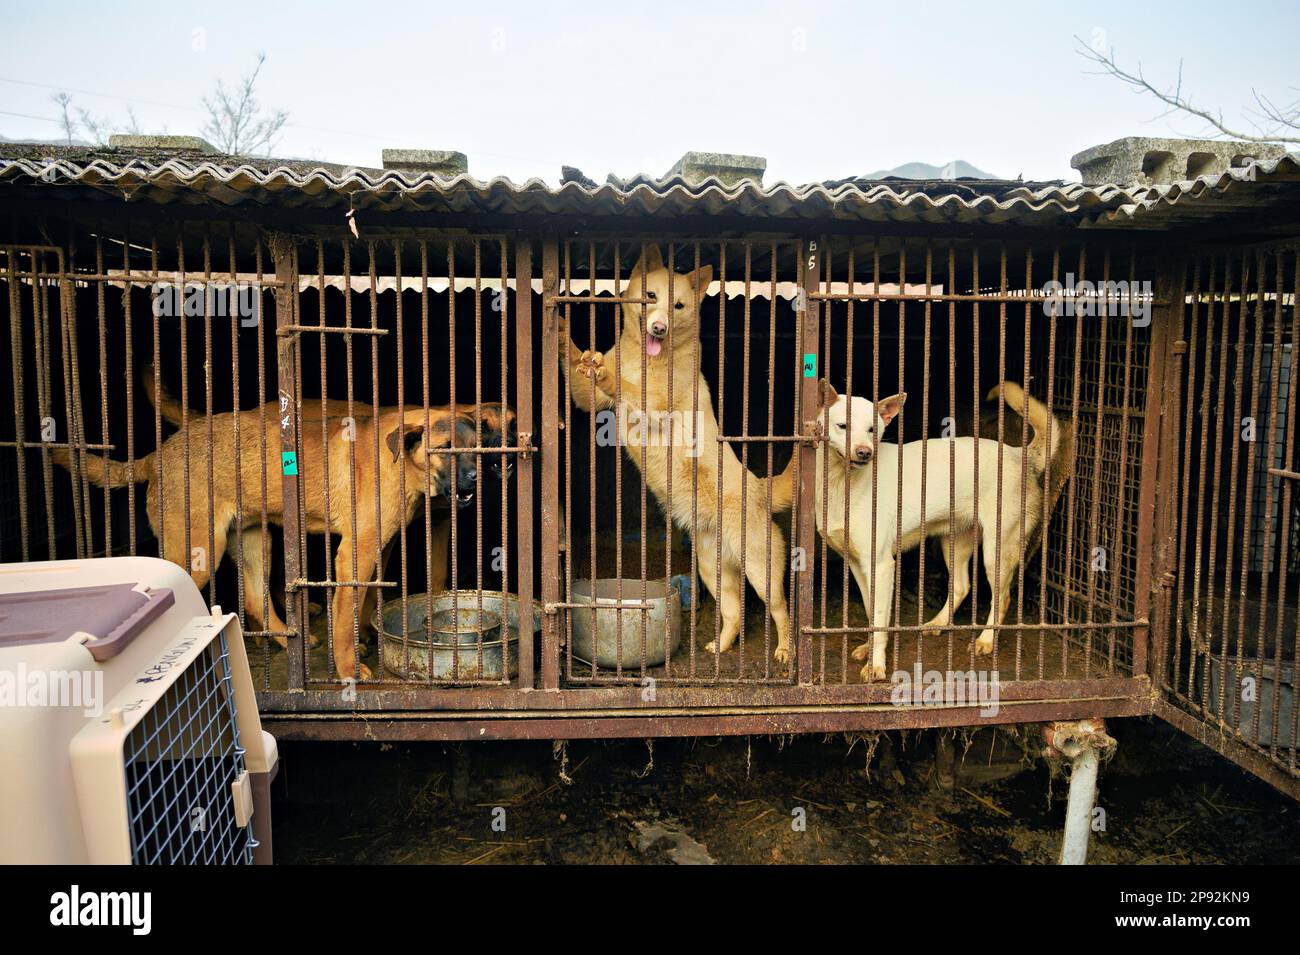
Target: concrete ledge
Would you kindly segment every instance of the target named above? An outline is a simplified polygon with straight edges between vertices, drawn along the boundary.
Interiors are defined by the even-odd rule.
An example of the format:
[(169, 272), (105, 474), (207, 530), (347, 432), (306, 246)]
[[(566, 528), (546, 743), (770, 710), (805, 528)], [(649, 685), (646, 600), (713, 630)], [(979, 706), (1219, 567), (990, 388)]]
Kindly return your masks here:
[(202, 138), (191, 136), (115, 134), (110, 136), (108, 145), (112, 148), (127, 150), (161, 150), (174, 152), (185, 151), (206, 154), (218, 154), (218, 150)]
[(692, 184), (698, 184), (711, 177), (715, 177), (726, 186), (733, 186), (747, 179), (761, 185), (767, 162), (764, 157), (693, 151), (683, 155), (666, 174), (665, 178), (680, 175)]
[(398, 149), (383, 149), (381, 155), (384, 170), (426, 172), (448, 178), (468, 173), (468, 162), (466, 154), (457, 151), (443, 150)]
[(1229, 169), (1246, 165), (1248, 161), (1280, 158), (1287, 153), (1282, 145), (1235, 141), (1214, 141), (1137, 137), (1126, 137), (1107, 144), (1093, 146), (1074, 155), (1069, 162), (1078, 171), (1084, 184), (1159, 185), (1224, 173)]

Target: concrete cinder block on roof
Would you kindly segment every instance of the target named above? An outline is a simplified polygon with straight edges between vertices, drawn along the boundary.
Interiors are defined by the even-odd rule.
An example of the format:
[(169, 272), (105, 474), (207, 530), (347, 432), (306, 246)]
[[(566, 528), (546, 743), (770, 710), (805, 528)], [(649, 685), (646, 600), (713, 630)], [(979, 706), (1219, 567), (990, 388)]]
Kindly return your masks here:
[(715, 177), (724, 185), (730, 187), (748, 179), (761, 185), (766, 166), (765, 157), (691, 151), (684, 154), (668, 172), (665, 177), (680, 175), (692, 184), (698, 184), (710, 177)]
[(449, 150), (393, 149), (382, 149), (382, 165), (385, 170), (420, 172), (428, 172), (443, 177), (449, 178), (468, 173), (468, 161), (465, 153)]
[(131, 150), (161, 150), (173, 152), (185, 151), (206, 154), (215, 154), (219, 152), (203, 138), (192, 136), (115, 134), (109, 137), (109, 146), (116, 149)]
[(1231, 168), (1243, 166), (1251, 159), (1260, 160), (1280, 158), (1287, 153), (1284, 146), (1240, 141), (1210, 141), (1141, 137), (1126, 137), (1108, 144), (1094, 146), (1071, 157), (1071, 166), (1078, 170), (1083, 184), (1157, 185), (1221, 174)]

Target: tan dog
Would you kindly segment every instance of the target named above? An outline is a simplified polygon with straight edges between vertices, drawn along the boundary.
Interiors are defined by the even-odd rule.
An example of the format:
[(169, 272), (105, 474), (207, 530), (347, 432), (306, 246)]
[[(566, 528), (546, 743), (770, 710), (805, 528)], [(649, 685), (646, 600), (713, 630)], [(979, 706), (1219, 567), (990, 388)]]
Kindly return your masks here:
[[(435, 496), (429, 500), (432, 519), (429, 561), (429, 591), (435, 593), (448, 589), (450, 584), (451, 502), (449, 497)], [(457, 406), (457, 415), (474, 428), (477, 409), (482, 438), (468, 446), (484, 447), (514, 447), (516, 443), (515, 411), (507, 405), (499, 402)], [(178, 428), (185, 417), (181, 402), (166, 390), (165, 386), (155, 389), (154, 371), (151, 364), (141, 373), (140, 384), (152, 403), (159, 409), (162, 419)], [(319, 436), (323, 404), (317, 399), (305, 399), (302, 403), (302, 421), (315, 427)], [(514, 453), (484, 456), (491, 459), (491, 468), (500, 479), (507, 480), (513, 471)], [(324, 413), (331, 420), (343, 421), (349, 414), (348, 401), (339, 399), (326, 399)], [(243, 531), (245, 553), (256, 547), (259, 561), (262, 553), (262, 531), (259, 524)], [(367, 588), (362, 625), (363, 632), (369, 628), (376, 596), (374, 588)], [(354, 401), (352, 411), (357, 419), (373, 417), (372, 406)], [(273, 401), (265, 405), (268, 422), (278, 414)], [(390, 540), (381, 558), (380, 571), (386, 566), (392, 544)], [(261, 619), (261, 603), (254, 618)], [(457, 446), (466, 446), (465, 441), (458, 439)], [(463, 454), (464, 461), (473, 461), (472, 457)], [(436, 409), (438, 413), (451, 410), (446, 408)]]
[[(269, 609), (266, 630), (287, 630), (263, 589), (267, 574), (261, 526), (262, 473), (267, 470), (265, 505), (269, 520), (283, 525), (279, 416), (273, 407), (266, 416), (265, 459), (259, 452), (263, 409), (190, 418), (187, 461), (184, 431), (171, 435), (160, 448), (137, 461), (133, 476), (125, 463), (90, 454), (84, 455), (87, 478), (97, 485), (119, 486), (149, 481), (145, 511), (169, 559), (191, 560), (185, 549), (187, 533), (191, 547), (207, 547), (210, 533), (206, 491), (210, 460), (213, 478), (212, 534), (215, 550), (203, 563), (187, 568), (198, 586), (205, 585), (238, 535), (243, 536), (245, 611), (260, 621), (264, 602)], [(331, 506), (328, 522), (324, 513), (325, 479), (321, 468), (303, 468), (300, 483), (308, 533), (335, 533), (342, 539), (334, 558), (335, 580), (373, 581), (383, 553), (393, 538), (414, 516), (426, 497), (426, 477), (431, 497), (468, 503), (477, 482), (472, 455), (448, 455), (435, 450), (451, 446), (454, 430), (458, 447), (473, 447), (473, 424), (446, 408), (430, 409), (427, 434), (424, 408), (381, 408), (374, 414), (368, 405), (354, 405), (357, 412), (350, 434), (345, 427), (346, 405), (342, 417), (328, 416), (329, 494), (332, 502), (348, 501), (354, 488), (357, 501), (355, 539), (350, 506)], [(356, 632), (368, 624), (364, 610), (375, 599), (372, 588), (348, 587), (335, 588), (332, 604), (334, 624), (332, 641), (336, 672), (341, 679), (370, 679), (371, 670), (357, 661)], [(306, 461), (322, 461), (322, 429), (304, 426), (300, 447)], [(188, 462), (192, 500), (188, 520), (180, 511)], [(171, 508), (165, 518), (158, 511), (158, 481)], [(67, 469), (71, 464), (68, 449), (56, 449), (54, 460)], [(368, 465), (377, 439), (381, 449), (378, 472)], [(242, 526), (236, 526), (236, 485), (242, 495)], [(236, 472), (235, 436), (236, 418), (240, 435), (240, 469)], [(350, 465), (349, 444), (358, 451), (355, 473)], [(380, 514), (373, 505), (377, 483), (380, 494)], [(405, 471), (405, 498), (400, 494), (400, 474)], [(212, 430), (212, 447), (207, 446), (209, 422)]]
[[(768, 509), (768, 482), (746, 470), (728, 443), (721, 443), (709, 385), (695, 370), (694, 358), (698, 333), (698, 308), (712, 279), (712, 265), (672, 279), (672, 287), (657, 246), (650, 246), (634, 269), (624, 295), (641, 298), (643, 277), (646, 297), (655, 300), (643, 306), (631, 302), (622, 305), (621, 351), (581, 352), (560, 329), (568, 343), (567, 358), (561, 362), (576, 405), (589, 412), (615, 408), (621, 380), (620, 443), (639, 468), (645, 443), (645, 480), (663, 507), (668, 508), (668, 447), (671, 440), (672, 495), (670, 520), (693, 535), (701, 577), (719, 605), (722, 622), (719, 640), (708, 644), (708, 651), (726, 652), (741, 632), (742, 560), (742, 525), (745, 529), (745, 574), (771, 614), (779, 637), (773, 659), (786, 664), (791, 655), (790, 626), (785, 590), (786, 546), (782, 531), (772, 522), (772, 513), (790, 509), (791, 499), (788, 481), (783, 492), (773, 492), (772, 509)], [(698, 415), (692, 414), (693, 392), (698, 378)], [(642, 360), (646, 369), (644, 412), (642, 408)], [(693, 528), (693, 500), (698, 500), (698, 524)], [(771, 576), (764, 574), (770, 545)], [(716, 592), (719, 566), (721, 570), (721, 595)], [(723, 541), (720, 553), (717, 545), (718, 527)], [(722, 497), (718, 495), (720, 462)], [(669, 379), (674, 385), (669, 403)]]
[[(952, 598), (923, 628), (933, 635), (952, 623), (953, 612), (971, 592), (971, 561), (977, 541), (982, 548), (986, 576), (997, 589), (984, 629), (975, 642), (976, 654), (993, 653), (994, 626), (1003, 621), (1022, 556), (1022, 525), (1025, 560), (1032, 553), (1073, 464), (1073, 431), (1014, 382), (1004, 382), (990, 390), (988, 400), (1002, 399), (1017, 414), (1026, 413), (1035, 434), (1024, 449), (973, 436), (915, 441), (903, 445), (881, 442), (882, 434), (904, 405), (905, 393), (881, 399), (877, 406), (863, 397), (840, 396), (824, 378), (819, 384), (818, 421), (825, 439), (817, 450), (815, 513), (819, 532), (848, 563), (867, 607), (872, 626), (888, 626), (894, 589), (895, 555), (922, 545), (927, 537), (939, 537), (952, 581)], [(884, 680), (887, 634), (879, 633), (852, 653), (856, 660), (872, 659), (861, 672), (863, 680)], [(923, 504), (921, 497), (922, 455), (931, 476)], [(951, 503), (948, 477), (954, 461), (957, 479)], [(978, 443), (979, 498), (975, 500), (975, 448)], [(1026, 472), (1023, 523), (1021, 511), (1022, 470)], [(850, 488), (848, 522), (845, 526), (845, 487)], [(999, 451), (1002, 459), (1002, 489), (998, 489)], [(873, 526), (873, 482), (878, 522)], [(901, 457), (902, 496), (897, 492)]]

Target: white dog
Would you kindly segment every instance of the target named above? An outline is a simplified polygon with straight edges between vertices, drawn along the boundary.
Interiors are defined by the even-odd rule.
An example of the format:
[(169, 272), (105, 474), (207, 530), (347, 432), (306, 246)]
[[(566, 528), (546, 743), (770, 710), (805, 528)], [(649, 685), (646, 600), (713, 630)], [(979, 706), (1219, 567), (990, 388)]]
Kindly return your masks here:
[[(1024, 449), (972, 436), (909, 442), (901, 446), (879, 440), (904, 404), (905, 392), (881, 400), (877, 407), (866, 398), (839, 395), (824, 378), (819, 384), (818, 422), (826, 438), (818, 445), (816, 479), (816, 519), (819, 532), (847, 562), (861, 592), (873, 626), (888, 627), (894, 588), (895, 556), (923, 544), (927, 537), (942, 537), (944, 558), (953, 579), (951, 601), (923, 626), (926, 633), (936, 633), (951, 623), (954, 609), (969, 595), (971, 559), (978, 539), (990, 585), (999, 589), (974, 648), (979, 655), (993, 652), (994, 626), (1002, 621), (1010, 601), (1011, 586), (1022, 558), (1031, 554), (1073, 464), (1073, 433), (1016, 383), (1006, 381), (990, 390), (989, 401), (1001, 395), (1009, 408), (1021, 414), (1026, 407), (1034, 438)], [(872, 659), (862, 670), (863, 680), (884, 680), (887, 633), (878, 633), (853, 651), (855, 660)], [(927, 460), (928, 483), (922, 511), (921, 480), (923, 453)], [(1021, 503), (1022, 461), (1028, 456), (1023, 521)], [(955, 497), (950, 508), (950, 462), (955, 454)], [(975, 501), (975, 449), (978, 443), (979, 499)], [(873, 529), (873, 482), (879, 474), (875, 503), (878, 522)], [(845, 486), (849, 486), (848, 528), (845, 524)], [(998, 487), (999, 449), (1002, 457), (1001, 496)], [(898, 471), (901, 454), (902, 496), (899, 501)], [(999, 508), (1001, 543), (997, 540)]]

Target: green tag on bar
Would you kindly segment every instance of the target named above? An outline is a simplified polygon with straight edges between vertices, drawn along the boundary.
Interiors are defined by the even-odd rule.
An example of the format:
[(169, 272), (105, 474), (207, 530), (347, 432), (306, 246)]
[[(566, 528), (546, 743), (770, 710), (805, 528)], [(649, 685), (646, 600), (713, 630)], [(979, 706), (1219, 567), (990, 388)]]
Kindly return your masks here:
[(804, 355), (803, 364), (803, 372), (805, 378), (813, 378), (817, 377), (817, 355), (810, 353)]
[(282, 452), (282, 468), (284, 476), (297, 476), (299, 472), (296, 452)]

